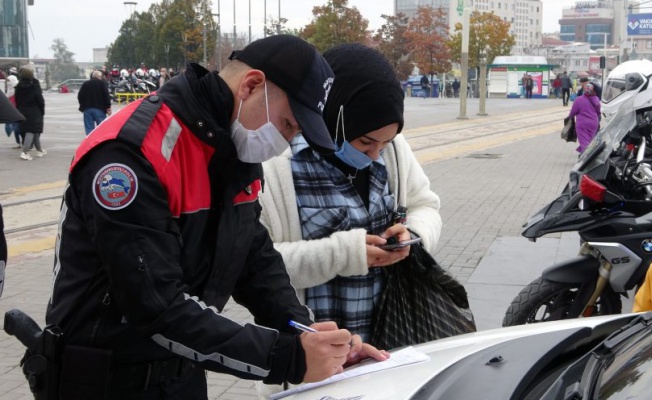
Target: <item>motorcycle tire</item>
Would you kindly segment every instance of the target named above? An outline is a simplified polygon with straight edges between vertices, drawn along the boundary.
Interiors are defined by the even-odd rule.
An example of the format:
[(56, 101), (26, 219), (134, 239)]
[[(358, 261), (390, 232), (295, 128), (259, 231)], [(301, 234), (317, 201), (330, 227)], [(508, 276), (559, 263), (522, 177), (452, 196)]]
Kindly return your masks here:
[[(579, 284), (553, 282), (540, 277), (524, 288), (514, 299), (507, 310), (502, 323), (503, 326), (511, 326), (548, 321), (567, 319), (579, 317), (578, 313), (571, 313), (573, 302), (581, 290), (589, 290), (593, 291), (593, 287), (589, 288), (583, 287)], [(619, 294), (614, 292), (611, 288), (607, 288), (598, 299), (593, 315), (605, 315), (621, 313), (622, 302)]]

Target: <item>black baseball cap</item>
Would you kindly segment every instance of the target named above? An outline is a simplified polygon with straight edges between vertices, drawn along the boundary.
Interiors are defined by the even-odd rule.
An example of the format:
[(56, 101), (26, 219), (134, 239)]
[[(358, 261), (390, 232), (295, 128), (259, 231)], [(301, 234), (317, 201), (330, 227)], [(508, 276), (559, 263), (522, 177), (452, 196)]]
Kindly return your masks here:
[(322, 116), (327, 96), (333, 81), (334, 75), (329, 65), (311, 44), (300, 38), (290, 35), (275, 35), (254, 41), (243, 49), (234, 51), (229, 58), (233, 60), (238, 60), (255, 69), (263, 71), (269, 80), (286, 92), (293, 114), (302, 130), (303, 135), (312, 147), (324, 152), (334, 151), (334, 144), (329, 134)]

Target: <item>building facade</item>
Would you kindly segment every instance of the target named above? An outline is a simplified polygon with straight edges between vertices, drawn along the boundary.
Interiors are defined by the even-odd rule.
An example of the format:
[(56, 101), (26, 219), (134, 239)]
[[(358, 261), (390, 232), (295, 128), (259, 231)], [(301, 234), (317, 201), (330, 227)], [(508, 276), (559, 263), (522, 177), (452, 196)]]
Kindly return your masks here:
[[(516, 42), (511, 54), (523, 54), (527, 48), (535, 47), (541, 44), (542, 20), (542, 1), (538, 0), (466, 0), (470, 12), (476, 11), (490, 13), (492, 12), (505, 21), (511, 24), (510, 33), (516, 38)], [(447, 13), (447, 20), (451, 33), (454, 32), (456, 23), (462, 23), (462, 12), (464, 5), (464, 0), (395, 0), (395, 14), (400, 12), (411, 18), (416, 14), (418, 7), (423, 6), (442, 7)]]
[(632, 15), (640, 12), (640, 2), (627, 0), (595, 0), (591, 1), (578, 1), (572, 6), (562, 10), (562, 17), (559, 21), (560, 27), (560, 39), (573, 42), (589, 42), (592, 49), (605, 48), (605, 41), (608, 46), (617, 46), (623, 49), (627, 48), (629, 26), (632, 22)]
[(33, 6), (33, 0), (0, 0), (0, 65), (13, 63), (27, 60), (29, 56), (27, 13), (28, 4)]

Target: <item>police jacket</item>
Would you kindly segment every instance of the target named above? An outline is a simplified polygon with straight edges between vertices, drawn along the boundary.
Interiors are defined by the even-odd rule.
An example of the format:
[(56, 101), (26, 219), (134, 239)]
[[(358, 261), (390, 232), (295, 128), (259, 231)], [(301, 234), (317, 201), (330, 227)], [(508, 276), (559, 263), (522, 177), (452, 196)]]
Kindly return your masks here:
[[(235, 101), (227, 85), (217, 74), (191, 64), (186, 73), (171, 80), (154, 95), (126, 107), (107, 120), (82, 142), (72, 163), (62, 205), (55, 259), (53, 292), (45, 320), (62, 328), (69, 344), (92, 346), (112, 350), (117, 364), (146, 362), (178, 355), (186, 357), (207, 369), (271, 383), (300, 382), (305, 374), (305, 355), (296, 332), (287, 325), (290, 319), (311, 323), (308, 310), (299, 303), (280, 256), (259, 220), (261, 209), (257, 199), (261, 187), (262, 169), (260, 165), (239, 162), (228, 128)], [(251, 311), (257, 324), (240, 325), (220, 314), (230, 295)]]

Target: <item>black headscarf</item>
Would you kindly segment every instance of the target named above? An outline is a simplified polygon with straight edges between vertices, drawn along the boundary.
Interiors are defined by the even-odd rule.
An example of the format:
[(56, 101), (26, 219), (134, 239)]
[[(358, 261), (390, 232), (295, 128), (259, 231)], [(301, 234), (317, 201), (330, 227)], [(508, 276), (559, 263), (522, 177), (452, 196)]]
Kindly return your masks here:
[[(335, 138), (338, 116), (341, 106), (343, 106), (344, 126), (347, 141), (349, 142), (369, 132), (376, 130), (393, 123), (399, 123), (398, 132), (401, 132), (404, 122), (403, 116), (404, 106), (404, 92), (391, 65), (380, 52), (364, 45), (356, 43), (337, 45), (323, 55), (336, 75), (326, 103), (323, 114), (326, 125), (332, 138)], [(340, 126), (338, 145), (343, 140)]]

